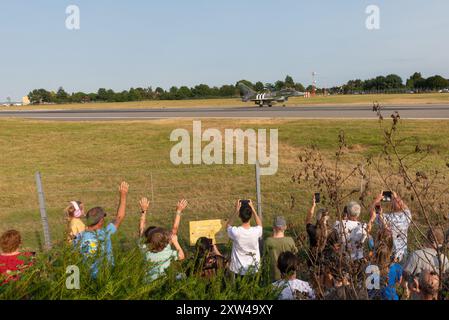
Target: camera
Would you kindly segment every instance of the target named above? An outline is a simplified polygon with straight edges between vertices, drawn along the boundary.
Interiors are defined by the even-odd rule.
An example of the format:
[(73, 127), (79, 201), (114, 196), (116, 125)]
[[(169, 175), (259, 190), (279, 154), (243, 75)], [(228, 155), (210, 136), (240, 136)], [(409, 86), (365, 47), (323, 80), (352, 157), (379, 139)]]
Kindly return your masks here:
[(250, 200), (240, 200), (240, 203), (242, 207), (249, 206), (250, 202)]
[(321, 194), (319, 193), (315, 193), (315, 203), (320, 203), (321, 199)]
[(383, 193), (383, 197), (382, 202), (391, 202), (393, 198), (393, 193), (390, 191), (384, 191)]

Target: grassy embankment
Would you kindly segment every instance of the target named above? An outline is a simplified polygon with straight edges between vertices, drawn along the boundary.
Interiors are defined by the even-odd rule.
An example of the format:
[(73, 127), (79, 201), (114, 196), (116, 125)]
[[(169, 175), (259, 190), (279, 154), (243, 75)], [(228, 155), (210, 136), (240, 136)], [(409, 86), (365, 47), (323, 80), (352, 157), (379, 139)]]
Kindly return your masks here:
[[(4, 107), (0, 106), (0, 110), (31, 110), (76, 109), (142, 109), (165, 108), (187, 108), (226, 107), (251, 106), (252, 102), (245, 103), (238, 99), (199, 99), (197, 100), (175, 100), (127, 102), (123, 103), (99, 103), (77, 104), (51, 105), (15, 107)], [(306, 99), (301, 97), (293, 97), (285, 104), (288, 106), (305, 105), (303, 106), (314, 105), (371, 105), (374, 101), (378, 101), (383, 104), (388, 105), (431, 104), (445, 104), (449, 103), (449, 94), (443, 94), (436, 93), (432, 94), (390, 94), (368, 95), (349, 95), (327, 96), (318, 96)]]

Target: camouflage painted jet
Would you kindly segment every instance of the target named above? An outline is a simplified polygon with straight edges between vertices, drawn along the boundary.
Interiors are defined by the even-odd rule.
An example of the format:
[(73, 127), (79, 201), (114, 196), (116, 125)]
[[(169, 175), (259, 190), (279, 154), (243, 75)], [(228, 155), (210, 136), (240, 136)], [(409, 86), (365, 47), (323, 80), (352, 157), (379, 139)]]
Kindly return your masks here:
[(283, 103), (285, 108), (285, 102), (291, 97), (304, 96), (305, 93), (297, 91), (293, 89), (285, 89), (278, 91), (273, 91), (267, 90), (264, 92), (259, 93), (255, 91), (243, 83), (242, 82), (238, 84), (242, 95), (242, 101), (247, 102), (252, 101), (257, 105), (261, 107), (267, 106), (271, 107), (275, 104), (279, 103)]

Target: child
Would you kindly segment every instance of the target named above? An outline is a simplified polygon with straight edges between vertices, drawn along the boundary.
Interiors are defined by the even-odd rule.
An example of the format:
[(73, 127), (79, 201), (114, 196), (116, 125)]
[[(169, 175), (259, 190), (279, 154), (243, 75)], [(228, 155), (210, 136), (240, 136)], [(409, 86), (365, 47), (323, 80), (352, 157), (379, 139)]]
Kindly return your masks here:
[(289, 251), (295, 253), (298, 251), (295, 244), (293, 238), (284, 236), (287, 229), (287, 225), (286, 221), (284, 217), (276, 217), (273, 224), (273, 236), (268, 238), (265, 243), (266, 253), (269, 259), (271, 276), (272, 281), (276, 281), (281, 279), (281, 274), (277, 266), (277, 261), (279, 256), (281, 252), (285, 252)]
[(309, 267), (317, 265), (322, 253), (326, 246), (328, 237), (331, 232), (329, 226), (328, 227), (329, 214), (328, 210), (324, 208), (319, 210), (316, 216), (316, 224), (312, 224), (313, 217), (315, 213), (316, 205), (316, 200), (314, 195), (313, 199), (312, 206), (307, 214), (305, 222), (307, 235), (308, 235), (310, 248), (307, 262)]
[(68, 242), (72, 242), (80, 233), (84, 232), (86, 228), (84, 223), (82, 222), (81, 217), (84, 216), (84, 204), (79, 201), (71, 201), (69, 206), (64, 210), (69, 220), (68, 225)]
[(11, 230), (2, 234), (0, 238), (0, 248), (2, 252), (0, 255), (0, 285), (5, 284), (11, 281), (15, 281), (19, 279), (21, 273), (25, 270), (32, 265), (33, 261), (34, 253), (28, 252), (20, 252), (19, 249), (21, 245), (22, 241), (21, 236), (19, 232), (15, 230)]
[(89, 210), (86, 216), (87, 220), (87, 226), (85, 231), (79, 234), (73, 243), (80, 251), (86, 260), (89, 260), (91, 275), (93, 279), (97, 278), (99, 271), (100, 264), (105, 260), (109, 265), (113, 266), (114, 264), (111, 236), (116, 233), (126, 215), (126, 204), (129, 185), (123, 181), (119, 188), (120, 197), (120, 201), (115, 221), (107, 225), (107, 227), (103, 228), (107, 214), (100, 206)]
[(196, 244), (196, 254), (193, 265), (193, 271), (200, 273), (201, 277), (210, 278), (216, 275), (219, 270), (224, 270), (227, 265), (227, 259), (221, 254), (216, 245), (213, 244), (213, 240), (209, 238), (203, 237), (199, 238)]
[[(140, 202), (141, 210), (141, 217), (139, 227), (140, 235), (145, 238), (145, 243), (141, 247), (145, 255), (146, 260), (150, 266), (148, 272), (149, 281), (154, 281), (163, 276), (173, 260), (177, 260), (181, 261), (185, 259), (185, 255), (183, 250), (179, 244), (177, 235), (182, 213), (188, 204), (186, 200), (179, 201), (177, 205), (175, 221), (171, 232), (165, 229), (156, 227), (150, 227), (145, 230), (146, 216), (150, 204), (147, 198), (142, 198)], [(172, 250), (172, 245), (176, 249)]]
[(278, 267), (282, 275), (282, 279), (274, 283), (274, 287), (279, 288), (284, 288), (279, 297), (279, 300), (315, 300), (315, 293), (308, 282), (302, 281), (297, 279), (297, 273), (298, 259), (296, 255), (291, 252), (284, 252), (280, 254), (278, 261)]
[(365, 272), (368, 274), (375, 272), (377, 273), (374, 278), (379, 283), (373, 288), (368, 288), (368, 295), (371, 300), (400, 300), (396, 290), (399, 285), (401, 285), (403, 278), (402, 279), (403, 269), (401, 265), (394, 261), (393, 254), (393, 240), (391, 232), (387, 229), (380, 229), (377, 235), (376, 246), (374, 252), (374, 259), (373, 264), (367, 267)]

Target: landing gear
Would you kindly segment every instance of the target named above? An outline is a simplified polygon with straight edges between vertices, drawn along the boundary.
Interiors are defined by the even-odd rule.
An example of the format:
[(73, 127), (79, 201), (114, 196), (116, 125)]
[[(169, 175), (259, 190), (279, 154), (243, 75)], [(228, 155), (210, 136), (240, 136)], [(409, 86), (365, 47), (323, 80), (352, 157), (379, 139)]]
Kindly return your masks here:
[(274, 106), (272, 104), (268, 104), (268, 108), (269, 106), (270, 108)]

